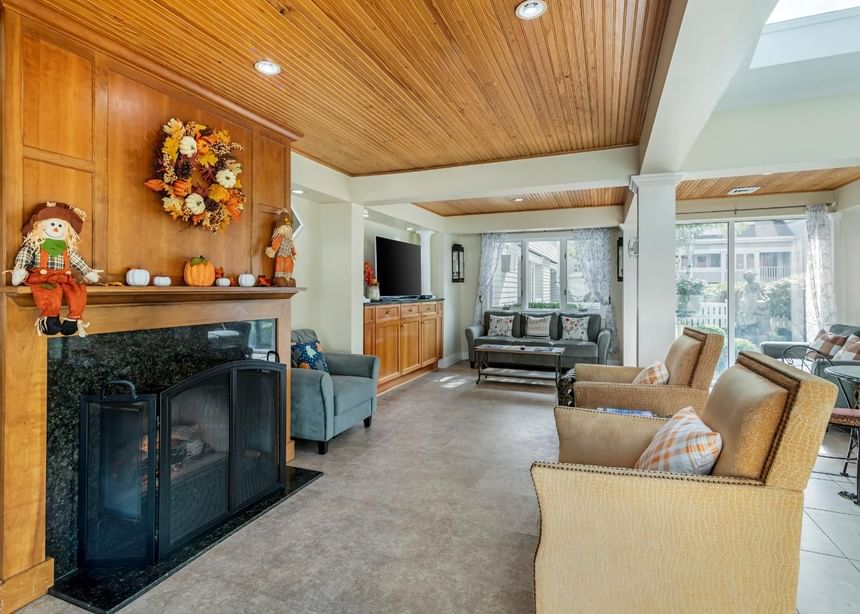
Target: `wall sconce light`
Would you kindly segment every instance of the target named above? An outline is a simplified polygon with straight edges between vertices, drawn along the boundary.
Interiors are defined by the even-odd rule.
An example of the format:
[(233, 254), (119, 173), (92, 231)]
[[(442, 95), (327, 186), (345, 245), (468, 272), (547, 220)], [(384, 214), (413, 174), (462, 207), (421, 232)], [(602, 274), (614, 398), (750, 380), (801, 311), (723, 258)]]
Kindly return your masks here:
[(452, 282), (457, 283), (464, 283), (465, 281), (464, 273), (465, 257), (465, 253), (464, 246), (460, 244), (452, 244)]
[(639, 244), (638, 237), (631, 237), (628, 242), (628, 252), (629, 256), (634, 258), (638, 257), (639, 253)]

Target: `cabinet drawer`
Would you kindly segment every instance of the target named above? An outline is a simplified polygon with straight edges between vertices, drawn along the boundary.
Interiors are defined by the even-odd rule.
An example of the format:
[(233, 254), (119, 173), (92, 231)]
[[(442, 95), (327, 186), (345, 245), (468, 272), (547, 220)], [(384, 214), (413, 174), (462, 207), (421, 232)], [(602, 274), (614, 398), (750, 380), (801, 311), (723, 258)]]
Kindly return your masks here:
[(423, 313), (435, 313), (437, 310), (437, 303), (420, 303), (420, 311), (423, 315)]
[(379, 306), (375, 308), (375, 313), (376, 321), (382, 321), (398, 319), (400, 316), (400, 305), (388, 305), (386, 306)]
[(373, 323), (375, 320), (375, 313), (376, 307), (364, 307), (364, 323)]
[(400, 305), (400, 314), (402, 318), (417, 316), (419, 313), (420, 304), (409, 304), (405, 305)]

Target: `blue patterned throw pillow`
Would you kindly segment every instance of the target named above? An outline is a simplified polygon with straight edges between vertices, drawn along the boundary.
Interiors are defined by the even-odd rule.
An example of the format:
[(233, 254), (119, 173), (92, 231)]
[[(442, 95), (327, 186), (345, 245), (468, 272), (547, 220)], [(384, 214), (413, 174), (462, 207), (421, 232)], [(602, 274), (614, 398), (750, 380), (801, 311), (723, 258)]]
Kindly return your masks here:
[(291, 349), (292, 366), (299, 368), (319, 370), (329, 372), (329, 368), (321, 344), (317, 341), (311, 341), (313, 342), (293, 343)]

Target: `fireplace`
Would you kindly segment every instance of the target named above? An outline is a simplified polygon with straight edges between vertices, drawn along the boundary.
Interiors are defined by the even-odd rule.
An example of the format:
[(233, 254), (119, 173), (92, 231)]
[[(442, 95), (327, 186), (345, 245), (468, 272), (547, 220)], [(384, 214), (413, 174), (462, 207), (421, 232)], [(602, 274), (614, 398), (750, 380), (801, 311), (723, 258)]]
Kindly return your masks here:
[(131, 381), (113, 380), (103, 383), (100, 393), (81, 397), (78, 564), (82, 568), (155, 564), (263, 498), (284, 490), (285, 466), (284, 435), (286, 376), (285, 365), (259, 360), (238, 360), (209, 368), (163, 390), (139, 394)]

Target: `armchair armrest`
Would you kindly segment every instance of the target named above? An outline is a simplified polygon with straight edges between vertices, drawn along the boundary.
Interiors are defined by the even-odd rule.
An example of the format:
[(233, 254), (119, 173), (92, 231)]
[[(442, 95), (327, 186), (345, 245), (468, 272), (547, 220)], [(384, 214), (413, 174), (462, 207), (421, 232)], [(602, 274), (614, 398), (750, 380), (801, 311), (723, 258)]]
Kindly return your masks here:
[(666, 385), (635, 385), (622, 383), (579, 381), (578, 376), (574, 388), (574, 398), (577, 407), (587, 408), (608, 407), (628, 409), (639, 409), (651, 411), (660, 416), (671, 416), (684, 407), (691, 406), (698, 411), (702, 410), (708, 397), (708, 390), (684, 386)]
[(366, 355), (335, 352), (327, 352), (326, 357), (331, 373), (337, 375), (343, 375), (361, 377), (377, 380), (380, 366), (380, 361), (378, 357)]
[(605, 328), (600, 330), (597, 336), (596, 341), (598, 348), (598, 364), (603, 365), (607, 363), (609, 347), (611, 343), (611, 331), (607, 328)]
[(334, 436), (334, 415), (333, 384), (330, 374), (324, 371), (298, 368), (291, 368), (292, 433), (297, 437), (322, 441), (330, 439)]
[(632, 468), (661, 426), (665, 423), (665, 419), (612, 414), (585, 409), (557, 406), (554, 411), (559, 441), (559, 462)]
[(535, 560), (535, 593), (537, 614), (601, 612), (651, 613), (692, 612), (794, 612), (798, 579), (800, 535), (802, 519), (802, 492), (764, 486), (756, 481), (725, 477), (683, 475), (592, 466), (536, 463), (530, 468), (539, 501), (541, 519), (540, 538)]
[(474, 362), (474, 343), (476, 338), (483, 335), (483, 326), (479, 324), (467, 326), (465, 332), (467, 343), (470, 362)]
[(643, 369), (639, 367), (628, 367), (618, 366), (596, 365), (584, 363), (575, 365), (577, 382), (589, 381), (594, 382), (610, 382), (630, 384)]

